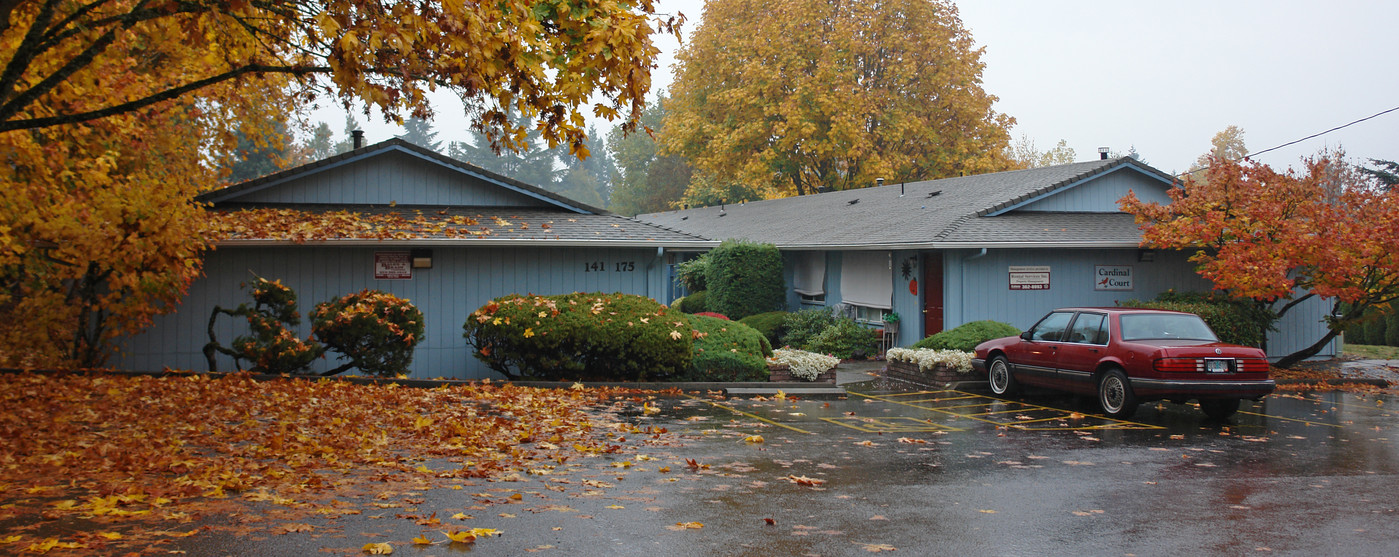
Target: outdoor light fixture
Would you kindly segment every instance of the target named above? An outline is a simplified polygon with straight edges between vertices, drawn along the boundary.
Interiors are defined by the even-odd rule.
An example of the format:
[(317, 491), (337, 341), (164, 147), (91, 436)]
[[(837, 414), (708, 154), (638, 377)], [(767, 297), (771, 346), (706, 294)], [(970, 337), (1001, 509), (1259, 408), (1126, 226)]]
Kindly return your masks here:
[(1156, 254), (1155, 250), (1146, 249), (1142, 250), (1139, 250), (1139, 256), (1138, 258), (1139, 262), (1153, 262)]
[(410, 251), (411, 267), (415, 269), (430, 269), (433, 265), (433, 261), (432, 250), (428, 249), (414, 249)]

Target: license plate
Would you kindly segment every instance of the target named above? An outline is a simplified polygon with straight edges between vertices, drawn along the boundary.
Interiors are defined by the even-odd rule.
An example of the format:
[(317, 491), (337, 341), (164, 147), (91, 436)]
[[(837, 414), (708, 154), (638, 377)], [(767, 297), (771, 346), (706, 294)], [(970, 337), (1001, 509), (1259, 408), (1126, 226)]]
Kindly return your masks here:
[(1223, 359), (1205, 359), (1205, 370), (1210, 373), (1225, 373), (1229, 372), (1231, 360)]

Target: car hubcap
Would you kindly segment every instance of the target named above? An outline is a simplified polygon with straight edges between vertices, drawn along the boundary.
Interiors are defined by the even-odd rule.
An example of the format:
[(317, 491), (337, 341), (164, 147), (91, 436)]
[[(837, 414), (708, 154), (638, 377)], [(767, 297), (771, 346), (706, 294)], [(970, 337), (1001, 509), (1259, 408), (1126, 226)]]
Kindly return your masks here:
[(1005, 389), (1008, 381), (1006, 366), (1002, 362), (998, 361), (993, 364), (990, 376), (993, 390), (998, 394), (1002, 393)]
[(1105, 410), (1112, 412), (1116, 412), (1121, 409), (1125, 395), (1124, 388), (1121, 382), (1115, 377), (1110, 377), (1105, 380), (1103, 391), (1103, 403)]

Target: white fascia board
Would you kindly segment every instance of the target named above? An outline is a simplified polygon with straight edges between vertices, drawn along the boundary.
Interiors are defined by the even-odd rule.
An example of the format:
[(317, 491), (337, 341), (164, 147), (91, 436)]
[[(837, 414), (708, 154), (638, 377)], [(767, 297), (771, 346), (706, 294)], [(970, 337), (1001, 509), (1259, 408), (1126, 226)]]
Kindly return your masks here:
[(806, 244), (778, 245), (779, 249), (789, 251), (867, 251), (918, 250), (979, 249), (1020, 249), (1025, 248), (1048, 249), (1119, 249), (1128, 248), (1135, 249), (1141, 247), (1139, 241), (1088, 241), (1066, 242), (1043, 242), (1021, 241), (1019, 242), (939, 242), (860, 244), (828, 244), (812, 245)]

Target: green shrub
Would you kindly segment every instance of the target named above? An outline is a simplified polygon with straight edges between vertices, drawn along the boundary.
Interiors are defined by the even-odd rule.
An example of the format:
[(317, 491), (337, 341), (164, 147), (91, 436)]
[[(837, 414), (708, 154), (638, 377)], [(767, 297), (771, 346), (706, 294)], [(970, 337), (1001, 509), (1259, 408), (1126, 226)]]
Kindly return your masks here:
[(1262, 346), (1266, 339), (1267, 332), (1275, 330), (1276, 314), (1269, 309), (1251, 300), (1235, 298), (1213, 293), (1167, 291), (1158, 295), (1156, 299), (1150, 301), (1134, 300), (1120, 301), (1119, 306), (1126, 307), (1160, 309), (1196, 313), (1210, 326), (1223, 342), (1251, 346)]
[(789, 313), (784, 311), (774, 311), (751, 315), (738, 321), (754, 328), (768, 340), (771, 345), (780, 346), (782, 338), (785, 332), (785, 322)]
[(1399, 312), (1391, 305), (1383, 319), (1385, 324), (1385, 334), (1383, 344), (1389, 346), (1399, 346)]
[(810, 350), (811, 341), (823, 331), (835, 324), (836, 320), (829, 307), (803, 309), (796, 312), (789, 313), (784, 320), (784, 333), (779, 344), (806, 350)]
[(512, 295), (494, 299), (471, 314), (464, 324), (464, 336), (475, 349), (475, 356), (488, 366), (512, 379), (523, 378), (550, 380), (624, 380), (667, 379), (689, 370), (693, 349), (693, 334), (687, 317), (648, 298), (629, 294), (576, 293), (556, 296)]
[(741, 319), (750, 315), (781, 309), (785, 302), (786, 288), (783, 276), (783, 264), (780, 252), (774, 245), (734, 240), (727, 240), (707, 254), (708, 264), (706, 279), (709, 294), (707, 310), (724, 314), (733, 319)]
[(706, 277), (709, 267), (709, 261), (706, 253), (696, 258), (675, 265), (675, 280), (683, 286), (690, 292), (699, 292), (707, 290), (707, 282)]
[(817, 334), (810, 342), (810, 351), (834, 356), (841, 359), (861, 359), (874, 355), (877, 350), (878, 341), (875, 330), (863, 327), (852, 319), (848, 318), (841, 318), (836, 320), (834, 324)]
[(988, 340), (1004, 337), (1018, 335), (1021, 331), (1010, 324), (988, 320), (970, 322), (949, 330), (943, 331), (923, 339), (915, 343), (911, 348), (918, 349), (953, 350), (971, 352), (979, 344)]
[(766, 340), (758, 331), (741, 323), (702, 316), (688, 316), (695, 332), (695, 351), (689, 375), (685, 379), (692, 381), (765, 381), (768, 376), (765, 358), (771, 355), (771, 349)]
[(340, 359), (349, 361), (326, 374), (333, 374), (354, 367), (367, 374), (389, 377), (408, 372), (416, 345), (424, 339), (424, 321), (422, 312), (407, 300), (385, 292), (374, 290), (365, 290), (333, 301), (318, 304), (311, 315), (313, 335), (328, 347), (340, 353)]
[(684, 313), (691, 314), (700, 313), (708, 311), (707, 303), (708, 295), (706, 291), (693, 292), (687, 296), (675, 300), (672, 307)]
[(710, 317), (719, 319), (727, 321), (731, 321), (731, 319), (724, 315), (719, 313), (711, 312), (705, 311), (707, 312), (698, 312), (692, 315)]

